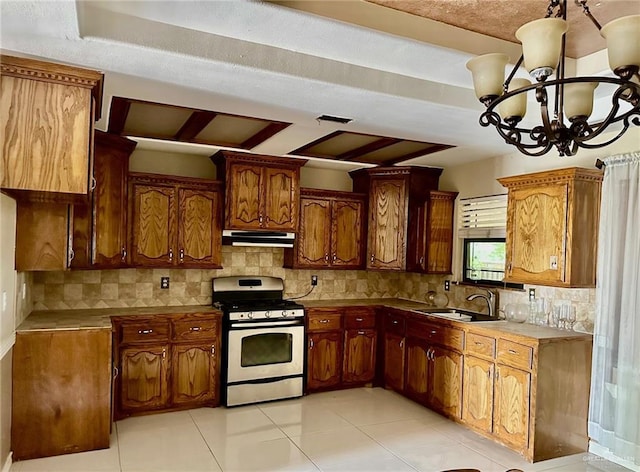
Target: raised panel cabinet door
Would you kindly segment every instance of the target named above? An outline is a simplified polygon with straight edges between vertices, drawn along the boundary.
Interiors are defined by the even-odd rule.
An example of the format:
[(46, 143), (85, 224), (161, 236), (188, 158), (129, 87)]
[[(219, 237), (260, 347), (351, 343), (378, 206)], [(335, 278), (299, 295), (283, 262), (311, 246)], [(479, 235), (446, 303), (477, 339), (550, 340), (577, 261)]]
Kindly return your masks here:
[(428, 401), (428, 391), (429, 347), (426, 341), (416, 338), (408, 337), (406, 341), (406, 372), (404, 392), (408, 396), (418, 402), (426, 405)]
[(345, 345), (343, 375), (343, 381), (347, 383), (362, 382), (368, 382), (372, 381), (375, 375), (376, 353), (376, 329), (350, 329), (345, 331)]
[(404, 376), (405, 352), (405, 337), (396, 334), (386, 332), (384, 338), (384, 348), (385, 358), (384, 376), (385, 386), (400, 392), (404, 391), (404, 385), (405, 381)]
[(494, 368), (494, 363), (467, 355), (464, 359), (463, 392), (463, 399), (462, 418), (465, 423), (483, 431), (492, 432), (493, 416)]
[(334, 332), (310, 333), (308, 336), (309, 343), (308, 348), (308, 369), (307, 388), (310, 390), (334, 386), (339, 384), (341, 379), (341, 368), (343, 355), (342, 348), (342, 331), (332, 331)]
[(409, 211), (408, 243), (407, 254), (407, 270), (415, 272), (426, 272), (427, 268), (427, 236), (428, 226), (427, 218), (428, 214), (427, 207), (428, 203), (417, 205), (411, 205)]
[(175, 405), (181, 404), (214, 402), (217, 398), (218, 387), (217, 376), (217, 349), (214, 343), (193, 345), (183, 345), (177, 344), (172, 346), (171, 368), (172, 382), (171, 403)]
[(221, 265), (221, 226), (220, 215), (221, 197), (219, 192), (179, 188), (178, 193), (178, 246), (177, 263), (183, 267), (196, 266), (212, 266), (217, 267)]
[(424, 269), (429, 273), (441, 273), (450, 274), (452, 263), (454, 213), (454, 200), (458, 193), (444, 192), (431, 192), (427, 207), (428, 222), (426, 227), (427, 237), (426, 263)]
[(121, 372), (120, 385), (120, 406), (122, 410), (151, 410), (165, 407), (168, 403), (168, 367), (169, 361), (168, 356), (169, 345), (159, 345), (157, 346), (144, 346), (124, 348), (120, 351)]
[(311, 267), (325, 267), (329, 265), (330, 249), (330, 227), (331, 201), (327, 199), (309, 198), (301, 198), (300, 223), (300, 227), (298, 238), (297, 264), (302, 266)]
[(292, 169), (283, 169), (267, 167), (264, 170), (264, 180), (265, 184), (264, 193), (264, 204), (263, 227), (271, 229), (293, 231), (297, 231), (297, 212), (299, 189), (297, 171)]
[(0, 187), (18, 189), (67, 193), (86, 194), (89, 187), (91, 140), (93, 113), (91, 89), (82, 87), (1, 75), (0, 93), (0, 140), (2, 144), (0, 180)]
[(169, 266), (174, 264), (177, 248), (177, 237), (175, 199), (175, 189), (171, 187), (141, 185), (135, 184), (133, 188), (134, 205), (132, 223), (132, 263), (150, 266)]
[(461, 418), (462, 404), (462, 380), (463, 358), (461, 354), (451, 350), (433, 345), (432, 350), (429, 375), (429, 404), (431, 408), (451, 417)]
[(493, 431), (495, 436), (505, 443), (510, 445), (522, 452), (528, 448), (530, 406), (530, 384), (531, 378), (530, 373), (502, 365), (497, 365), (496, 370)]
[(512, 188), (509, 193), (506, 247), (507, 255), (507, 280), (528, 283), (557, 283), (565, 281), (565, 270), (568, 192), (568, 183), (549, 184), (541, 188), (537, 187)]
[(395, 270), (404, 270), (406, 262), (405, 250), (407, 207), (406, 181), (400, 179), (394, 180), (372, 179), (371, 183), (369, 212), (370, 216), (367, 268)]
[(234, 163), (229, 166), (226, 200), (226, 229), (260, 229), (262, 217), (261, 212), (261, 201), (263, 189), (263, 172), (261, 168), (253, 165)]
[(363, 264), (363, 225), (364, 209), (364, 203), (359, 201), (343, 201), (337, 200), (333, 202), (331, 222), (331, 248), (330, 261), (332, 265), (336, 267), (353, 268), (360, 268)]
[(96, 135), (94, 158), (94, 168), (95, 188), (92, 194), (92, 215), (93, 219), (92, 236), (92, 250), (91, 263), (93, 267), (110, 268), (123, 267), (126, 263), (126, 235), (127, 193), (126, 182), (129, 166), (129, 156), (135, 146), (134, 142), (118, 136), (110, 136)]

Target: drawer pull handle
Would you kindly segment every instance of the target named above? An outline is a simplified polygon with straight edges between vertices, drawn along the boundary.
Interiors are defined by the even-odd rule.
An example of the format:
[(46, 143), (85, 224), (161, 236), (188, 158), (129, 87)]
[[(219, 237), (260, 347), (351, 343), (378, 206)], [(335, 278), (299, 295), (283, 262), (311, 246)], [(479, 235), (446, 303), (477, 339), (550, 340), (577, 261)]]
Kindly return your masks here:
[(190, 327), (190, 331), (195, 332), (199, 331), (202, 329), (199, 327)]
[(511, 354), (518, 354), (518, 352), (512, 349), (510, 349), (507, 351)]
[(358, 335), (365, 335), (365, 331), (360, 330), (356, 333), (358, 333)]
[(329, 320), (327, 319), (322, 319), (324, 320), (319, 320), (319, 323), (329, 323)]
[(480, 346), (484, 343), (478, 342), (476, 340), (475, 345)]
[(142, 334), (144, 335), (153, 333), (153, 329), (141, 329), (143, 330), (138, 330), (138, 334)]
[(396, 325), (399, 323), (398, 320), (393, 320), (393, 324)]
[(431, 334), (433, 335), (437, 334), (437, 330), (431, 330)]
[(364, 321), (363, 318), (358, 317), (357, 319), (356, 317), (356, 321), (358, 322), (360, 322)]

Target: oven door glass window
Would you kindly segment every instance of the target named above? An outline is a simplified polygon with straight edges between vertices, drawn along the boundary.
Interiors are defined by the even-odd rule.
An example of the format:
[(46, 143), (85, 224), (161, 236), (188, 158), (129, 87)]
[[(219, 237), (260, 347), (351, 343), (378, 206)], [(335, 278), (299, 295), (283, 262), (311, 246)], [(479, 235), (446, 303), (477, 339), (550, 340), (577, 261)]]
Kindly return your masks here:
[(286, 333), (264, 333), (244, 337), (242, 338), (241, 357), (241, 367), (247, 367), (285, 363), (291, 362), (293, 357), (293, 338), (292, 334)]

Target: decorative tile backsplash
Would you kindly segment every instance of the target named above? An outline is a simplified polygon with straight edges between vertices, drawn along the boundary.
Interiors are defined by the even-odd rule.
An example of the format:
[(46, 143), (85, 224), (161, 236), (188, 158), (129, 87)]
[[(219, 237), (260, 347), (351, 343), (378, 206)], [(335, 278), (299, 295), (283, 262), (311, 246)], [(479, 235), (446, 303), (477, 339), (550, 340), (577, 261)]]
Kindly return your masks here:
[[(470, 302), (465, 297), (480, 291), (474, 287), (452, 284), (450, 292), (443, 292), (444, 280), (452, 277), (408, 273), (343, 270), (296, 270), (283, 268), (283, 249), (223, 246), (223, 270), (187, 269), (131, 269), (52, 272), (37, 272), (21, 275), (31, 287), (31, 298), (26, 305), (36, 310), (43, 310), (195, 305), (211, 305), (211, 278), (232, 275), (258, 275), (279, 277), (285, 280), (285, 297), (298, 297), (306, 294), (310, 289), (311, 274), (318, 275), (318, 286), (300, 300), (343, 299), (361, 299), (394, 297), (428, 302), (427, 292), (434, 291), (439, 295), (438, 300), (448, 306), (483, 312), (487, 311), (486, 303), (480, 299)], [(567, 289), (533, 286), (536, 290), (536, 296), (558, 300), (567, 300), (576, 306), (578, 322), (576, 328), (592, 332), (595, 306), (595, 289)], [(524, 291), (498, 290), (497, 308), (502, 310), (507, 303), (524, 303), (528, 301), (527, 286)], [(170, 276), (170, 289), (160, 289), (160, 277)]]

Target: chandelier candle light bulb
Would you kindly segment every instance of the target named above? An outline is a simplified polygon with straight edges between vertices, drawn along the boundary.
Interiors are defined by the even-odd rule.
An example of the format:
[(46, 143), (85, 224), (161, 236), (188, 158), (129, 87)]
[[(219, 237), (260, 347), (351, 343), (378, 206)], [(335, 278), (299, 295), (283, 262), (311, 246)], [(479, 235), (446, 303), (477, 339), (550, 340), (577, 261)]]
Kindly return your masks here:
[[(615, 76), (565, 77), (565, 34), (569, 34), (566, 20), (568, 0), (550, 0), (545, 18), (535, 20), (520, 27), (514, 35), (522, 42), (523, 54), (504, 81), (504, 73), (508, 58), (505, 54), (488, 54), (474, 58), (467, 62), (467, 68), (471, 71), (476, 95), (486, 108), (479, 118), (482, 127), (494, 126), (506, 143), (514, 146), (522, 153), (529, 156), (542, 156), (555, 147), (561, 157), (575, 155), (579, 148), (601, 148), (619, 139), (631, 125), (640, 126), (640, 15), (633, 15), (613, 20), (601, 28), (590, 12), (585, 0), (576, 0), (575, 4), (593, 22), (607, 42), (609, 64)], [(601, 83), (612, 89), (610, 110), (605, 117), (594, 117), (593, 123), (588, 122), (593, 109), (593, 92)], [(526, 98), (529, 91), (533, 91), (540, 110), (541, 124), (530, 128), (518, 126), (526, 111)], [(523, 63), (536, 84), (514, 78), (517, 68)], [(614, 124), (615, 133), (604, 140), (602, 134)]]

